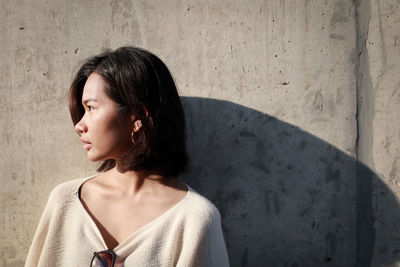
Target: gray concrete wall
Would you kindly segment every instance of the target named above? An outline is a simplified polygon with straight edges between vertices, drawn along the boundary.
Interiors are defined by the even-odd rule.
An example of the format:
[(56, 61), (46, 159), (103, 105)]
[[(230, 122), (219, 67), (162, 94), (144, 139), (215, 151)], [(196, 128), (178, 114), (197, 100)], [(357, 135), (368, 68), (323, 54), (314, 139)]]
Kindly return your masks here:
[(399, 1), (300, 0), (296, 1), (244, 1), (238, 0), (206, 1), (150, 0), (114, 1), (108, 0), (88, 1), (0, 0), (0, 96), (1, 126), (0, 130), (1, 220), (1, 253), (0, 266), (22, 266), (34, 232), (50, 190), (60, 182), (94, 173), (96, 165), (87, 161), (71, 123), (67, 106), (67, 89), (80, 61), (105, 47), (114, 48), (127, 44), (144, 47), (158, 55), (166, 62), (174, 76), (181, 93), (188, 120), (188, 147), (191, 160), (189, 170), (182, 178), (214, 202), (221, 212), (224, 233), (232, 266), (400, 266), (399, 191), (399, 96), (400, 18)]
[(368, 208), (372, 215), (365, 218), (375, 229), (375, 240), (364, 240), (373, 244), (372, 266), (400, 266), (400, 240), (399, 223), (400, 217), (398, 200), (399, 192), (399, 170), (400, 165), (399, 158), (400, 154), (399, 145), (400, 129), (399, 125), (400, 97), (399, 93), (400, 81), (400, 1), (361, 1), (360, 33), (359, 51), (361, 55), (360, 73), (358, 77), (359, 87), (359, 146), (358, 159), (375, 172), (372, 177), (364, 176), (359, 179), (364, 178), (364, 183), (370, 183), (370, 188), (362, 193), (370, 198), (371, 208)]

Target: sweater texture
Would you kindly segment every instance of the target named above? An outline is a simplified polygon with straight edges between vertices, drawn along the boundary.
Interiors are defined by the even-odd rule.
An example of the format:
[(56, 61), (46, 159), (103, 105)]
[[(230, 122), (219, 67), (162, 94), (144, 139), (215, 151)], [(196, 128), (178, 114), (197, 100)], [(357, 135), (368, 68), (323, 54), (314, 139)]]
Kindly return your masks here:
[[(188, 186), (188, 191), (185, 197), (164, 213), (132, 234), (113, 249), (117, 256), (117, 260), (124, 260), (124, 266), (171, 266), (186, 267), (190, 266), (219, 267), (229, 266), (228, 258), (221, 227), (220, 213), (212, 203)], [(89, 267), (94, 252), (106, 250), (107, 247), (102, 236), (95, 223), (82, 204), (79, 198), (79, 188), (90, 177), (70, 181), (59, 185), (52, 190), (35, 234), (24, 267), (31, 267), (42, 266)]]

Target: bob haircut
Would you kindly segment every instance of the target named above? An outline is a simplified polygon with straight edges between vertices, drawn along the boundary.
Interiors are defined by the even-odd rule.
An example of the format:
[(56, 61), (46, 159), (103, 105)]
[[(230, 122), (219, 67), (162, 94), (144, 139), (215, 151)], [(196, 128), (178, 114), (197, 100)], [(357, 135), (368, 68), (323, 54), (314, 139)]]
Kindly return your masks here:
[[(132, 138), (134, 143), (120, 159), (124, 170), (143, 171), (161, 174), (167, 177), (176, 177), (186, 169), (187, 163), (187, 155), (185, 143), (185, 120), (183, 108), (173, 79), (167, 67), (158, 57), (146, 50), (135, 47), (121, 47), (113, 51), (107, 50), (95, 56), (86, 59), (76, 74), (71, 85), (69, 93), (69, 109), (72, 120), (75, 126), (81, 119), (85, 111), (81, 102), (84, 86), (90, 74), (96, 73), (102, 76), (107, 84), (105, 91), (106, 95), (117, 104), (118, 110), (122, 115), (127, 113), (134, 114), (137, 119), (142, 121), (142, 128)], [(114, 159), (106, 159), (96, 171), (106, 171), (114, 167), (116, 163)]]

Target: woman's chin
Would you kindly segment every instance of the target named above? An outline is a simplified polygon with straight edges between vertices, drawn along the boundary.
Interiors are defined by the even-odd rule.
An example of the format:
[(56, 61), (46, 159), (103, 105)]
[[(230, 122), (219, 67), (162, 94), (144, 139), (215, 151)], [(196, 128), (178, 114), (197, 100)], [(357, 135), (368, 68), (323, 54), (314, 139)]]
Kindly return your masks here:
[(87, 154), (87, 159), (94, 162), (101, 161), (105, 160), (104, 159), (98, 155), (97, 155), (91, 151), (89, 150)]
[(87, 154), (87, 159), (93, 162), (105, 161), (106, 160), (110, 159), (114, 159), (114, 157), (103, 155), (105, 154), (101, 155), (97, 154), (92, 151), (89, 150)]

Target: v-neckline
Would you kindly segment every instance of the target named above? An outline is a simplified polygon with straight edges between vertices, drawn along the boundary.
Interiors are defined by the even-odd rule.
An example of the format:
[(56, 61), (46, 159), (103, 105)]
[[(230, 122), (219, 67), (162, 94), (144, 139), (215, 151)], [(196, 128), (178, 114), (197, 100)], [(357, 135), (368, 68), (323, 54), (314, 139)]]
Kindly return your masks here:
[[(184, 202), (189, 198), (192, 193), (193, 189), (185, 183), (183, 182), (187, 188), (187, 191), (185, 196), (175, 204), (157, 217), (144, 225), (132, 233), (126, 238), (120, 242), (117, 243), (119, 244), (112, 249), (118, 255), (120, 250), (123, 250), (124, 247), (133, 241), (135, 236), (136, 236), (157, 222), (161, 220), (180, 206)], [(83, 184), (89, 180), (94, 178), (100, 174), (96, 174), (91, 176), (84, 178), (80, 182), (76, 191), (76, 197), (75, 199), (78, 203), (79, 208), (82, 212), (88, 219), (90, 223), (94, 229), (100, 240), (102, 244), (103, 248), (98, 249), (109, 249), (102, 234), (100, 230), (95, 221), (86, 209), (80, 198), (80, 192)]]

